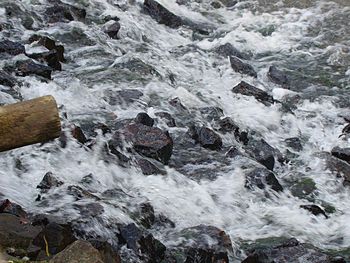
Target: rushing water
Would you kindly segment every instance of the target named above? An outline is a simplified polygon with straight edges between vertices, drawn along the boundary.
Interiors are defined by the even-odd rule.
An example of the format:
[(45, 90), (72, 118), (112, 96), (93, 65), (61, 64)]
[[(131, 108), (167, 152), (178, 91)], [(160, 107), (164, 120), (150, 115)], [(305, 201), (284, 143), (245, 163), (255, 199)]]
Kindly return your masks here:
[[(342, 181), (325, 168), (324, 162), (314, 154), (323, 151), (330, 151), (334, 146), (349, 147), (349, 138), (339, 136), (345, 124), (343, 117), (349, 113), (350, 63), (350, 0), (240, 1), (234, 7), (214, 9), (208, 1), (185, 1), (180, 5), (171, 0), (158, 1), (177, 14), (211, 25), (216, 30), (208, 36), (197, 35), (187, 28), (173, 29), (159, 24), (141, 11), (143, 1), (83, 0), (65, 2), (86, 8), (87, 16), (85, 23), (75, 21), (42, 26), (39, 16), (46, 4), (45, 0), (0, 0), (0, 22), (12, 23), (13, 28), (0, 32), (0, 37), (25, 41), (35, 32), (26, 29), (15, 18), (11, 20), (4, 15), (6, 6), (15, 3), (22, 8), (22, 12), (34, 18), (34, 27), (38, 28), (38, 33), (49, 35), (63, 43), (67, 60), (61, 72), (54, 72), (53, 81), (45, 83), (34, 77), (23, 77), (24, 84), (18, 89), (25, 100), (50, 93), (55, 97), (61, 109), (69, 118), (62, 122), (81, 124), (87, 120), (106, 122), (115, 119), (133, 118), (138, 112), (145, 111), (152, 117), (159, 110), (175, 114), (174, 108), (167, 102), (177, 96), (188, 109), (210, 106), (217, 106), (223, 109), (225, 115), (233, 118), (243, 130), (254, 131), (282, 153), (286, 151), (285, 138), (301, 137), (305, 148), (294, 161), (285, 166), (277, 165), (276, 172), (286, 191), (265, 198), (263, 193), (250, 191), (244, 187), (245, 159), (237, 158), (223, 165), (215, 164), (187, 167), (188, 173), (195, 174), (196, 178), (166, 166), (167, 175), (144, 176), (136, 167), (125, 168), (111, 162), (104, 163), (100, 148), (109, 137), (97, 136), (97, 145), (91, 150), (70, 139), (66, 148), (60, 148), (58, 141), (16, 149), (0, 155), (0, 192), (31, 211), (43, 211), (72, 217), (79, 216), (73, 205), (73, 197), (66, 193), (66, 185), (80, 185), (83, 177), (92, 173), (94, 182), (83, 186), (97, 196), (109, 189), (121, 189), (125, 194), (113, 199), (103, 198), (100, 202), (104, 207), (103, 220), (132, 221), (125, 207), (132, 207), (146, 200), (150, 201), (157, 214), (161, 213), (175, 222), (177, 230), (203, 223), (223, 228), (231, 237), (235, 250), (241, 241), (277, 236), (292, 236), (320, 247), (337, 249), (350, 246), (350, 191), (342, 185)], [(315, 181), (318, 193), (315, 203), (329, 203), (336, 209), (329, 219), (313, 216), (298, 206), (309, 202), (292, 196), (287, 186), (288, 182), (301, 174)], [(283, 111), (278, 103), (268, 107), (251, 98), (233, 95), (231, 89), (242, 80), (271, 93), (278, 101), (299, 94), (300, 98), (293, 113)], [(258, 72), (258, 79), (235, 73), (231, 68), (228, 59), (218, 56), (213, 50), (224, 43), (230, 43), (250, 58), (249, 62)], [(51, 171), (66, 184), (48, 194), (46, 206), (35, 201), (38, 191), (36, 187), (47, 171)], [(145, 95), (131, 105), (110, 105), (108, 96), (115, 91), (128, 88), (141, 90)], [(266, 74), (270, 65), (275, 65), (287, 72), (292, 82), (290, 89), (285, 89), (269, 81)], [(102, 31), (103, 17), (108, 15), (120, 18), (121, 29), (118, 40), (109, 39)], [(141, 70), (129, 71), (118, 65), (138, 59), (151, 66)], [(169, 128), (163, 122), (157, 125), (168, 130), (172, 136), (188, 129), (184, 127)], [(235, 143), (234, 135), (222, 135), (225, 147)], [(0, 92), (1, 103), (15, 102), (7, 93)], [(165, 243), (172, 243), (160, 230), (154, 234)], [(108, 236), (107, 232), (92, 222), (89, 227)], [(215, 178), (201, 177), (201, 173), (215, 173)], [(195, 120), (210, 126), (207, 121), (198, 115)], [(26, 45), (27, 53), (34, 48)]]

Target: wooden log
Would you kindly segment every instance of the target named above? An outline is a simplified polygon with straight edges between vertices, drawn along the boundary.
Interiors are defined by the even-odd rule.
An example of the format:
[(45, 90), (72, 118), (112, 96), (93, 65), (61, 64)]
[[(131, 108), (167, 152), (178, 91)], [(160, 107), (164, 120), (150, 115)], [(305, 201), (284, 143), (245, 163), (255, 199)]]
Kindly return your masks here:
[(61, 129), (61, 125), (56, 102), (52, 96), (45, 96), (26, 101), (0, 107), (0, 152), (5, 151), (27, 145), (46, 142), (60, 136)]

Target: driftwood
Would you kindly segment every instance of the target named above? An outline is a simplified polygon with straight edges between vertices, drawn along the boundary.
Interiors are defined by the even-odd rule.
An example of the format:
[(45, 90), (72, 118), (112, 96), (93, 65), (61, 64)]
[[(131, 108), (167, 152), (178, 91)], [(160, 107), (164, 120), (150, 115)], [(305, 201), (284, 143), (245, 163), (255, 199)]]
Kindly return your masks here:
[(46, 142), (60, 136), (61, 129), (61, 125), (56, 102), (52, 96), (45, 96), (26, 101), (0, 107), (0, 151), (5, 151), (27, 145)]

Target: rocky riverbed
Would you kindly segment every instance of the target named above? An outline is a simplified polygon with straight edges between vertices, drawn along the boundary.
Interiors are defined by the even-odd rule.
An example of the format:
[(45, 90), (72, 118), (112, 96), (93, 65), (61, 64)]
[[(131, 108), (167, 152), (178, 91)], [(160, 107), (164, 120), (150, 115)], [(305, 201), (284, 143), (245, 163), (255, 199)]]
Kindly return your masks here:
[(350, 3), (346, 1), (281, 1), (187, 0), (0, 0), (0, 106), (49, 94), (54, 96), (58, 103), (63, 131), (58, 140), (0, 153), (0, 260), (18, 262), (83, 262), (216, 263), (233, 262), (252, 263), (275, 262), (335, 263), (350, 262), (350, 188), (350, 43), (349, 39)]

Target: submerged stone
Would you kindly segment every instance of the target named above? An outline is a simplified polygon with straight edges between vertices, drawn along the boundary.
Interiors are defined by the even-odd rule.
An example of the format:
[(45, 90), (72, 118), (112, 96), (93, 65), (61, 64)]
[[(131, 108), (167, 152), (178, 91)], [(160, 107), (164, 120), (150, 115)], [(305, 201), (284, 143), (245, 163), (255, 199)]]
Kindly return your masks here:
[(309, 205), (301, 205), (300, 208), (307, 210), (312, 213), (312, 214), (316, 216), (321, 214), (322, 215), (326, 218), (328, 218), (328, 217), (324, 210), (318, 206), (313, 204)]
[(246, 175), (245, 187), (249, 189), (253, 189), (257, 187), (261, 189), (265, 189), (268, 185), (272, 189), (278, 192), (283, 190), (283, 188), (274, 174), (274, 173), (269, 170), (265, 168), (255, 168), (255, 169)]
[(257, 78), (257, 74), (253, 67), (247, 63), (244, 62), (237, 57), (233, 56), (230, 56), (230, 63), (233, 70), (239, 73), (251, 76), (252, 77)]
[(38, 75), (47, 79), (51, 79), (52, 68), (41, 64), (38, 64), (34, 62), (31, 60), (27, 60), (25, 61), (20, 61), (16, 62), (16, 74), (20, 76)]
[(236, 57), (240, 59), (247, 59), (247, 55), (246, 55), (242, 53), (231, 44), (230, 43), (226, 43), (226, 44), (221, 45), (215, 49), (215, 52), (224, 57)]
[(348, 163), (350, 163), (350, 148), (346, 148), (334, 147), (331, 152), (331, 154), (335, 157), (345, 161)]
[(239, 84), (232, 89), (232, 92), (237, 94), (241, 94), (247, 96), (252, 96), (258, 101), (262, 103), (267, 106), (268, 106), (274, 103), (275, 101), (271, 95), (270, 95), (266, 92), (247, 83), (243, 81), (242, 80)]
[(192, 138), (193, 139), (203, 147), (212, 150), (220, 150), (222, 147), (222, 140), (220, 136), (210, 129), (206, 127), (198, 127), (192, 126), (189, 131)]
[(289, 84), (289, 81), (287, 75), (282, 71), (278, 69), (274, 66), (270, 66), (268, 73), (268, 78), (273, 82), (280, 85), (285, 85)]
[(21, 43), (15, 42), (6, 39), (1, 41), (0, 42), (0, 53), (7, 53), (11, 55), (15, 55), (24, 54), (25, 52), (25, 48)]
[(55, 187), (59, 187), (59, 186), (63, 185), (63, 182), (59, 180), (54, 176), (52, 172), (47, 172), (44, 176), (42, 180), (37, 187), (38, 188), (45, 192)]
[(140, 112), (142, 113), (138, 113), (134, 121), (137, 123), (139, 123), (147, 126), (152, 127), (154, 123), (154, 120), (146, 113)]
[(258, 140), (249, 140), (248, 144), (245, 148), (250, 157), (251, 157), (261, 164), (265, 166), (267, 168), (272, 171), (274, 167), (275, 163), (275, 156), (274, 158), (275, 153), (275, 149), (271, 146), (265, 141), (265, 140), (262, 139)]

